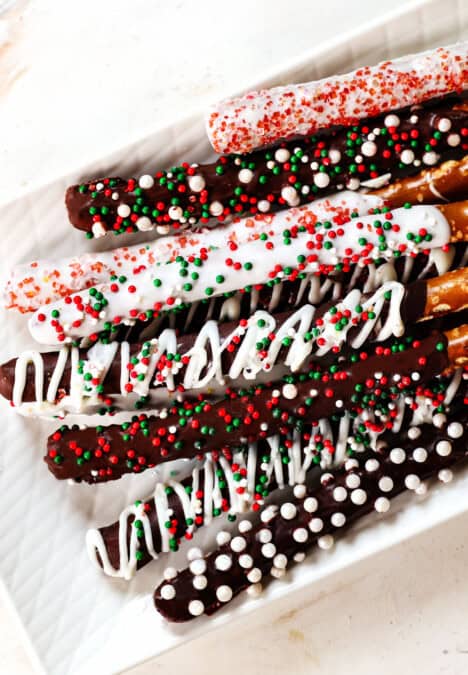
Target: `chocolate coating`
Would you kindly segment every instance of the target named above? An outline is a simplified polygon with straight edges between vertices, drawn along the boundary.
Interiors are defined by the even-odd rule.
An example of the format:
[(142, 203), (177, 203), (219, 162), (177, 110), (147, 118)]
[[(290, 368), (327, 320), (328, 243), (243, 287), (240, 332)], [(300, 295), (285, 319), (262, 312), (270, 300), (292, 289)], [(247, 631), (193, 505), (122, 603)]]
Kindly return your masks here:
[[(290, 564), (296, 554), (306, 553), (323, 536), (347, 529), (356, 521), (372, 511), (377, 498), (384, 497), (389, 501), (418, 481), (434, 477), (442, 470), (460, 463), (464, 460), (468, 451), (467, 440), (468, 408), (461, 402), (457, 411), (441, 430), (428, 423), (420, 427), (421, 434), (414, 441), (405, 434), (398, 441), (398, 448), (404, 451), (404, 460), (396, 462), (389, 451), (396, 446), (390, 437), (388, 449), (381, 449), (378, 454), (366, 453), (356, 457), (357, 466), (350, 468), (342, 467), (327, 473), (320, 485), (308, 484), (304, 500), (291, 495), (287, 502), (295, 507), (295, 516), (290, 519), (277, 512), (267, 521), (242, 534), (245, 544), (242, 554), (252, 556), (252, 567), (259, 569), (263, 578), (272, 572), (275, 557), (264, 554), (260, 531), (269, 533), (275, 550), (274, 555), (283, 554)], [(204, 613), (210, 616), (230, 600), (223, 602), (217, 597), (216, 591), (221, 586), (227, 586), (234, 597), (251, 585), (247, 575), (250, 570), (239, 565), (239, 556), (234, 554), (229, 542), (205, 557), (206, 569), (203, 573), (207, 581), (206, 587), (198, 590), (194, 588), (192, 572), (187, 568), (178, 573), (176, 577), (161, 583), (154, 593), (155, 608), (169, 621), (178, 622), (192, 620), (194, 616), (189, 609), (189, 603), (194, 600), (201, 602)], [(365, 494), (359, 501), (350, 498), (351, 491), (346, 481), (350, 474), (359, 478), (359, 490)], [(462, 426), (461, 436), (452, 438), (448, 432), (449, 421), (459, 422)], [(232, 563), (226, 572), (217, 568), (216, 561), (220, 555), (226, 556)], [(427, 453), (425, 460), (417, 462), (412, 453), (418, 448), (424, 448)], [(317, 504), (313, 514), (304, 507), (307, 497), (315, 498)], [(346, 522), (338, 528), (332, 521), (332, 515), (342, 513)], [(323, 525), (319, 533), (308, 527), (312, 519), (320, 519)], [(297, 541), (292, 535), (299, 527), (306, 531), (305, 541)], [(441, 442), (449, 443), (449, 454), (440, 454), (437, 448)], [(171, 599), (164, 597), (164, 587), (169, 584), (173, 587), (174, 595)], [(365, 468), (368, 459), (378, 460), (378, 467), (371, 471)], [(384, 478), (391, 484), (390, 489), (381, 490), (378, 482)], [(338, 487), (346, 497), (338, 502), (333, 494)], [(407, 483), (408, 476), (413, 478)]]
[[(124, 474), (149, 468), (168, 460), (193, 457), (210, 451), (238, 447), (244, 444), (302, 424), (302, 420), (329, 417), (336, 409), (337, 405), (357, 407), (377, 390), (386, 392), (391, 389), (394, 373), (401, 375), (400, 390), (411, 385), (411, 375), (417, 370), (419, 384), (426, 382), (449, 367), (446, 335), (436, 332), (410, 346), (412, 338), (405, 349), (383, 354), (374, 353), (353, 363), (339, 364), (335, 372), (325, 372), (319, 368), (294, 378), (286, 393), (282, 383), (277, 385), (280, 390), (277, 395), (275, 387), (257, 386), (246, 392), (228, 392), (227, 399), (213, 404), (202, 400), (196, 404), (185, 403), (171, 406), (165, 418), (142, 416), (127, 426), (112, 425), (107, 427), (78, 429), (63, 426), (49, 437), (45, 459), (50, 470), (57, 479), (74, 479), (94, 483), (117, 479)], [(374, 379), (374, 373), (381, 373), (388, 383), (384, 386), (381, 379)]]
[[(400, 306), (400, 314), (405, 325), (410, 325), (424, 317), (426, 302), (426, 280), (420, 280), (408, 285)], [(102, 399), (118, 395), (120, 391), (121, 367), (121, 352), (118, 350), (102, 382), (103, 388)], [(14, 358), (0, 366), (0, 396), (12, 400), (15, 380), (15, 371), (17, 359)], [(42, 354), (42, 358), (44, 366), (44, 380), (42, 397), (45, 397), (47, 390), (59, 357), (59, 352), (47, 352)], [(35, 366), (30, 362), (27, 367), (25, 384), (22, 399), (25, 403), (35, 401), (37, 396), (35, 378)], [(182, 334), (178, 335), (177, 354), (185, 354), (192, 348), (197, 337), (198, 333)], [(58, 389), (59, 396), (69, 394), (72, 371), (70, 358), (68, 360), (62, 375)], [(219, 322), (219, 333), (221, 342), (238, 327), (238, 321)], [(317, 307), (312, 326), (328, 311), (331, 306), (340, 303), (340, 299), (326, 302)], [(237, 353), (237, 349), (232, 352), (224, 351), (222, 358), (223, 372), (227, 372)], [(275, 313), (276, 325), (280, 326), (299, 308), (294, 306), (288, 311)], [(183, 365), (174, 378), (176, 387), (182, 381), (188, 365)], [(143, 348), (143, 343), (130, 344), (130, 356), (136, 355)], [(287, 347), (282, 347), (278, 355), (278, 363), (282, 362), (283, 356), (287, 354)], [(87, 349), (79, 349), (79, 360), (87, 359)], [(368, 339), (373, 339), (378, 331), (374, 328)], [(268, 307), (265, 297), (263, 301), (259, 299), (259, 304)], [(366, 300), (372, 293), (362, 295), (362, 301)], [(386, 317), (386, 306), (383, 310), (383, 316)], [(351, 340), (353, 333), (352, 328), (349, 335)]]
[[(391, 173), (390, 181), (417, 173), (425, 166), (462, 157), (468, 150), (467, 139), (460, 135), (468, 120), (468, 107), (460, 98), (452, 96), (444, 100), (432, 101), (421, 108), (397, 110), (398, 127), (385, 127), (386, 115), (370, 118), (351, 128), (342, 128), (321, 132), (309, 138), (287, 141), (278, 147), (284, 151), (281, 159), (274, 149), (263, 149), (244, 156), (222, 156), (214, 163), (192, 168), (187, 164), (147, 177), (140, 187), (137, 179), (126, 180), (119, 177), (104, 178), (68, 188), (65, 199), (70, 222), (77, 228), (100, 236), (108, 230), (118, 233), (159, 227), (164, 234), (169, 230), (195, 226), (197, 222), (206, 223), (213, 216), (223, 221), (228, 214), (265, 212), (312, 201), (316, 198), (346, 188), (357, 189), (361, 183)], [(441, 132), (440, 120), (448, 120), (451, 129)], [(455, 146), (448, 139), (458, 135), (459, 141)], [(199, 178), (197, 186), (191, 179), (191, 174)], [(286, 188), (292, 196), (281, 192)]]

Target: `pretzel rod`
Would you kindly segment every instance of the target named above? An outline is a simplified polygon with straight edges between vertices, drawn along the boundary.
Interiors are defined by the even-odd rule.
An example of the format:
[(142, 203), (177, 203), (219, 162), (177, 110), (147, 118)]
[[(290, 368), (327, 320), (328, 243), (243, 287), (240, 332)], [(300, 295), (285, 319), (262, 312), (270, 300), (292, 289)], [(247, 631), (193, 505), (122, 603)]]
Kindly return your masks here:
[[(137, 271), (153, 266), (159, 261), (174, 260), (179, 255), (197, 255), (202, 247), (208, 246), (226, 249), (235, 244), (240, 246), (269, 231), (269, 221), (260, 219), (245, 219), (229, 227), (223, 226), (202, 234), (195, 232), (161, 237), (155, 241), (98, 253), (88, 253), (56, 261), (41, 260), (16, 266), (11, 272), (4, 289), (4, 300), (7, 308), (15, 308), (22, 312), (34, 311), (42, 305), (49, 304), (63, 297), (109, 280), (112, 275), (132, 277)], [(366, 215), (384, 207), (385, 201), (375, 196), (347, 191), (316, 200), (308, 209), (309, 218), (319, 221), (329, 220), (337, 222), (348, 220), (352, 214)]]
[(203, 463), (197, 463), (189, 477), (181, 481), (173, 479), (157, 483), (153, 494), (143, 501), (136, 501), (123, 510), (116, 522), (108, 526), (89, 530), (86, 539), (88, 553), (92, 561), (108, 575), (130, 579), (136, 571), (163, 553), (177, 549), (182, 538), (191, 539), (195, 530), (211, 523), (214, 517), (228, 512), (228, 521), (250, 509), (257, 511), (267, 498), (278, 503), (282, 498), (284, 488), (304, 483), (313, 469), (341, 466), (350, 456), (376, 448), (380, 436), (392, 434), (395, 440), (402, 429), (409, 429), (412, 436), (419, 436), (419, 425), (430, 422), (436, 429), (444, 424), (451, 409), (453, 400), (463, 385), (459, 370), (452, 379), (445, 382), (438, 378), (424, 390), (424, 396), (409, 398), (402, 396), (392, 402), (389, 412), (369, 409), (357, 415), (346, 412), (307, 426), (303, 431), (296, 430), (285, 436), (278, 435), (250, 444), (247, 451), (225, 456), (207, 455)]
[(424, 317), (431, 317), (453, 311), (459, 311), (468, 307), (468, 267), (458, 270), (454, 270), (441, 276), (429, 279), (424, 282), (425, 292), (425, 298)]
[(450, 367), (451, 340), (462, 338), (460, 347), (466, 355), (468, 348), (468, 326), (464, 326), (461, 333), (434, 333), (422, 340), (415, 340), (410, 336), (385, 347), (380, 345), (371, 350), (352, 355), (348, 362), (339, 361), (326, 369), (315, 363), (308, 372), (287, 376), (277, 387), (256, 385), (246, 390), (227, 390), (227, 399), (214, 403), (200, 397), (198, 402), (174, 403), (157, 415), (135, 417), (133, 423), (105, 427), (77, 429), (64, 425), (49, 437), (45, 461), (56, 478), (82, 480), (93, 483), (117, 479), (123, 474), (149, 468), (173, 458), (191, 458), (210, 451), (236, 447), (303, 424), (304, 419), (327, 417), (342, 408), (359, 409), (371, 399), (387, 398), (393, 387), (397, 393), (416, 382), (423, 383)]
[(436, 203), (461, 200), (466, 199), (468, 192), (468, 154), (459, 161), (449, 160), (435, 168), (425, 169), (415, 176), (393, 181), (386, 186), (371, 193), (389, 202), (393, 208), (401, 207), (408, 203), (414, 204), (421, 203)]
[[(247, 286), (251, 288), (283, 277), (296, 278), (300, 274), (314, 273), (330, 275), (340, 271), (349, 271), (352, 265), (364, 266), (376, 261), (384, 262), (403, 255), (411, 255), (448, 245), (451, 235), (449, 224), (442, 212), (433, 206), (417, 206), (384, 213), (378, 219), (374, 215), (354, 218), (345, 224), (317, 223), (314, 216), (309, 223), (309, 206), (269, 215), (270, 232), (239, 247), (233, 245), (227, 255), (225, 250), (211, 247), (209, 234), (205, 234), (206, 246), (200, 249), (199, 256), (179, 257), (168, 264), (162, 261), (128, 278), (122, 277), (43, 307), (32, 316), (29, 322), (30, 333), (39, 343), (56, 344), (95, 334), (115, 324), (154, 314), (184, 303), (192, 303), (205, 297), (223, 295)], [(457, 240), (459, 231), (468, 227), (464, 202), (458, 202), (460, 218), (457, 222)]]
[(255, 596), (262, 591), (262, 583), (269, 575), (282, 578), (291, 562), (301, 562), (312, 546), (327, 550), (333, 547), (335, 534), (343, 531), (369, 512), (383, 513), (389, 510), (393, 498), (406, 491), (425, 492), (428, 487), (422, 482), (435, 476), (443, 483), (451, 481), (453, 476), (451, 469), (465, 460), (468, 450), (467, 439), (468, 409), (466, 405), (441, 429), (436, 429), (431, 425), (423, 425), (416, 441), (404, 434), (397, 444), (390, 437), (388, 448), (380, 450), (379, 454), (365, 453), (348, 461), (344, 467), (328, 471), (322, 475), (318, 486), (296, 486), (290, 498), (279, 507), (272, 505), (263, 510), (260, 523), (254, 526), (248, 521), (241, 521), (233, 535), (225, 531), (218, 535), (218, 547), (204, 558), (200, 549), (193, 548), (188, 551), (189, 567), (180, 572), (168, 567), (164, 574), (165, 579), (154, 592), (155, 608), (168, 620), (178, 622), (190, 620), (202, 614), (212, 615), (245, 589)]
[(375, 66), (366, 66), (347, 74), (307, 83), (251, 92), (239, 97), (217, 103), (208, 112), (206, 122), (208, 136), (215, 151), (220, 153), (249, 152), (255, 148), (275, 143), (280, 139), (311, 134), (320, 129), (341, 125), (348, 126), (363, 118), (391, 111), (399, 107), (413, 105), (455, 91), (462, 91), (467, 88), (468, 76), (468, 41), (454, 45), (383, 62)]
[(28, 351), (0, 366), (0, 394), (9, 400), (25, 414), (49, 414), (62, 411), (84, 412), (119, 396), (125, 397), (118, 407), (131, 408), (136, 404), (131, 392), (145, 398), (157, 387), (165, 386), (169, 391), (184, 391), (234, 383), (240, 378), (250, 380), (283, 364), (293, 372), (298, 371), (312, 355), (323, 356), (331, 351), (336, 355), (347, 342), (352, 349), (359, 349), (368, 339), (380, 341), (403, 335), (405, 328), (420, 320), (460, 310), (468, 306), (468, 267), (428, 280), (420, 280), (406, 286), (396, 281), (384, 281), (374, 293), (364, 293), (355, 287), (344, 298), (317, 306), (306, 303), (277, 315), (261, 309), (246, 319), (223, 323), (210, 319), (197, 333), (179, 335), (175, 329), (166, 328), (155, 338), (139, 344), (98, 344), (88, 350), (64, 346), (60, 352), (41, 353)]
[(437, 101), (427, 108), (398, 110), (390, 115), (364, 120), (360, 125), (285, 143), (275, 149), (262, 150), (247, 156), (222, 156), (211, 164), (190, 166), (186, 163), (172, 169), (125, 180), (117, 177), (100, 179), (67, 188), (66, 201), (70, 222), (90, 236), (101, 236), (109, 231), (117, 233), (156, 229), (159, 234), (167, 234), (171, 229), (192, 228), (199, 222), (206, 223), (212, 218), (222, 221), (231, 214), (269, 212), (312, 201), (318, 196), (345, 189), (357, 190), (361, 185), (379, 186), (393, 179), (416, 173), (422, 168), (460, 157), (468, 151), (468, 102), (452, 99)]

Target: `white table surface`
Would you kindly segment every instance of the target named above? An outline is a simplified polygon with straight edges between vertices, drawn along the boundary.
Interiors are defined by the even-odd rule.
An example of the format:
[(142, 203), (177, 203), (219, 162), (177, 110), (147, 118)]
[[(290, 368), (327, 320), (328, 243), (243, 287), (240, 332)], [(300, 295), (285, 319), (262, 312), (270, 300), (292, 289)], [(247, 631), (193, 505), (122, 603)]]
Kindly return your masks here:
[[(6, 14), (0, 15), (0, 203), (41, 180), (58, 176), (103, 154), (149, 130), (242, 85), (312, 46), (404, 3), (406, 0), (355, 0), (350, 4), (339, 0), (287, 0), (239, 0), (229, 3), (218, 0), (131, 0), (64, 2), (49, 0), (20, 1)], [(216, 632), (130, 671), (133, 675), (178, 674), (190, 669), (191, 675), (283, 673), (333, 675), (413, 675), (417, 672), (454, 675), (468, 673), (468, 550), (463, 544), (468, 525), (468, 514), (327, 580), (320, 590), (305, 594), (301, 608), (284, 601), (274, 606), (269, 617), (262, 613), (256, 631), (236, 629), (227, 635)], [(33, 671), (8, 610), (0, 605), (0, 673), (7, 675), (31, 675)]]

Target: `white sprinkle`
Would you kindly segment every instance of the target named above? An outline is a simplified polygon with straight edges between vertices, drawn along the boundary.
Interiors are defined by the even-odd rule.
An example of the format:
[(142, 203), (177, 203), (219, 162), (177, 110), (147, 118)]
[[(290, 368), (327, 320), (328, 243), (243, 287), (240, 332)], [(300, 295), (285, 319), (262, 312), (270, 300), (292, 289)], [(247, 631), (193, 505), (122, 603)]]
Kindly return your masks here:
[(243, 534), (251, 530), (252, 528), (252, 523), (247, 520), (243, 520), (239, 522), (238, 527), (239, 532)]
[(230, 541), (231, 537), (230, 533), (226, 531), (221, 531), (217, 533), (216, 538), (216, 542), (218, 546), (222, 546), (226, 544)]
[(453, 473), (451, 470), (447, 469), (443, 469), (439, 471), (438, 476), (439, 480), (444, 483), (448, 483), (452, 481), (453, 477)]
[(224, 208), (221, 202), (217, 201), (213, 201), (210, 205), (209, 207), (209, 211), (211, 215), (215, 217), (220, 216), (223, 212)]
[(262, 554), (265, 558), (273, 558), (276, 553), (276, 548), (274, 544), (270, 543), (267, 543), (262, 546), (261, 550)]
[(452, 451), (452, 446), (450, 442), (445, 440), (443, 440), (438, 442), (436, 446), (436, 450), (437, 454), (444, 457), (450, 455)]
[(369, 157), (373, 156), (376, 154), (377, 150), (377, 145), (372, 141), (365, 141), (361, 146), (361, 151), (364, 156)]
[(202, 590), (206, 588), (208, 584), (208, 581), (206, 576), (202, 575), (198, 575), (194, 577), (192, 582), (193, 586), (196, 590)]
[(130, 207), (126, 204), (120, 204), (117, 209), (117, 215), (123, 218), (126, 218), (130, 215), (131, 211)]
[(419, 119), (418, 115), (411, 115), (410, 119), (410, 123), (415, 124), (417, 123)]
[(333, 490), (333, 496), (334, 500), (338, 502), (342, 502), (346, 500), (347, 496), (347, 491), (344, 487), (341, 486), (337, 487)]
[(238, 174), (238, 181), (244, 184), (247, 184), (251, 182), (254, 176), (253, 171), (247, 168), (245, 168), (240, 170)]
[(251, 568), (253, 564), (253, 557), (247, 554), (242, 554), (239, 558), (238, 560), (239, 564), (242, 568), (247, 569)]
[(303, 507), (304, 505), (304, 510), (309, 513), (312, 513), (316, 511), (318, 507), (318, 502), (316, 498), (312, 497), (308, 497), (304, 502)]
[(205, 180), (202, 175), (197, 174), (189, 177), (188, 180), (188, 185), (191, 191), (196, 192), (201, 192), (204, 188), (206, 184)]
[(277, 162), (283, 163), (288, 161), (290, 157), (290, 153), (287, 149), (283, 148), (279, 148), (275, 153), (274, 157)]
[(304, 499), (304, 498), (306, 494), (306, 488), (303, 484), (298, 484), (294, 486), (293, 492), (294, 496), (298, 499)]
[(161, 587), (160, 594), (162, 598), (163, 599), (168, 601), (173, 599), (175, 597), (176, 593), (174, 586), (170, 584), (166, 584)]
[(281, 506), (280, 511), (280, 513), (282, 517), (286, 520), (290, 520), (294, 518), (297, 514), (297, 510), (294, 504), (290, 503), (285, 503)]
[(183, 209), (179, 206), (171, 206), (168, 211), (168, 213), (169, 217), (173, 220), (180, 220), (183, 216)]
[(357, 474), (353, 473), (349, 474), (346, 478), (346, 484), (348, 488), (353, 489), (359, 487), (360, 483), (360, 478)]
[(187, 552), (187, 559), (190, 561), (195, 561), (193, 560), (199, 559), (203, 557), (203, 554), (200, 548), (195, 547), (191, 547)]
[(263, 523), (267, 523), (274, 518), (278, 510), (278, 507), (274, 505), (268, 506), (270, 507), (265, 508), (261, 514), (261, 520)]
[(296, 542), (301, 543), (303, 543), (307, 541), (308, 537), (308, 533), (306, 529), (304, 528), (296, 528), (293, 532), (293, 538)]
[(447, 138), (447, 144), (452, 147), (455, 147), (459, 145), (461, 141), (460, 135), (455, 133), (451, 133)]
[(410, 474), (406, 476), (405, 481), (405, 486), (410, 490), (416, 490), (420, 485), (420, 478), (415, 474)]
[(165, 580), (169, 581), (173, 579), (177, 576), (177, 570), (173, 567), (168, 567), (164, 570), (163, 575)]
[(438, 154), (432, 151), (430, 151), (423, 154), (422, 160), (424, 164), (431, 166), (436, 164), (439, 158)]
[(414, 461), (419, 462), (417, 463), (422, 463), (426, 461), (428, 454), (425, 448), (421, 447), (414, 449), (412, 457)]
[(320, 188), (325, 188), (329, 185), (330, 181), (330, 178), (327, 173), (323, 172), (318, 172), (320, 173), (315, 174), (313, 179), (316, 186)]
[(222, 571), (226, 571), (230, 569), (232, 565), (232, 562), (231, 557), (225, 554), (221, 554), (216, 557), (215, 562), (215, 566), (217, 570)]
[(400, 122), (400, 121), (399, 117), (395, 114), (390, 114), (385, 117), (384, 122), (384, 123), (387, 128), (390, 127), (395, 127), (399, 126)]
[(188, 609), (189, 613), (193, 616), (200, 616), (204, 611), (204, 604), (199, 600), (193, 600), (188, 604)]
[(380, 497), (375, 500), (374, 506), (375, 510), (380, 513), (384, 513), (388, 511), (390, 508), (390, 501), (385, 497)]
[(231, 544), (231, 548), (234, 552), (239, 553), (243, 551), (245, 549), (246, 545), (246, 541), (243, 537), (237, 536), (232, 539)]
[(382, 492), (389, 492), (392, 490), (393, 486), (393, 481), (390, 477), (386, 476), (385, 476), (380, 479), (378, 484), (379, 488)]
[(270, 542), (272, 538), (272, 534), (270, 530), (266, 529), (263, 529), (258, 532), (256, 536), (257, 540), (264, 544)]
[(157, 225), (156, 228), (157, 233), (161, 235), (166, 235), (169, 233), (170, 229), (171, 228), (167, 225)]
[(299, 563), (303, 562), (306, 556), (307, 555), (303, 552), (298, 552), (293, 556), (293, 560), (297, 563)]
[(154, 226), (149, 217), (145, 216), (141, 216), (143, 217), (138, 218), (135, 224), (140, 231), (147, 231), (152, 230)]
[(331, 524), (335, 527), (341, 527), (345, 524), (346, 520), (346, 518), (344, 514), (340, 512), (337, 512), (332, 514), (331, 519)]
[(145, 175), (142, 175), (139, 179), (139, 186), (144, 189), (148, 189), (154, 186), (154, 180), (152, 176), (148, 174)]
[(247, 578), (250, 583), (254, 583), (255, 584), (259, 582), (262, 578), (262, 573), (260, 569), (256, 567), (255, 567), (247, 574)]
[(279, 569), (285, 569), (287, 566), (288, 559), (287, 559), (286, 555), (280, 553), (280, 554), (275, 555), (273, 562), (274, 566)]
[(341, 157), (341, 153), (339, 150), (335, 149), (331, 149), (328, 154), (328, 156), (332, 164), (336, 164), (340, 161)]
[(318, 539), (317, 543), (319, 547), (320, 548), (324, 550), (328, 550), (332, 548), (334, 544), (334, 539), (332, 535), (328, 534), (323, 536)]
[(446, 416), (442, 413), (437, 413), (433, 416), (432, 421), (433, 425), (438, 428), (442, 428), (446, 422)]
[(458, 422), (453, 422), (449, 424), (447, 429), (447, 433), (449, 437), (455, 439), (460, 438), (463, 434), (463, 426)]
[(284, 397), (285, 398), (290, 400), (294, 399), (297, 395), (298, 391), (297, 392), (297, 387), (293, 384), (288, 383), (290, 384), (285, 384), (282, 389), (282, 393)]
[(232, 599), (233, 593), (231, 587), (227, 585), (222, 585), (217, 588), (216, 593), (217, 599), (221, 602), (228, 602)]
[(323, 521), (319, 518), (313, 518), (309, 523), (309, 528), (311, 532), (316, 533), (320, 532), (323, 528)]
[(92, 232), (95, 238), (99, 238), (105, 235), (107, 231), (102, 222), (98, 221), (93, 223), (92, 228)]
[(194, 560), (190, 563), (190, 564), (189, 568), (193, 575), (199, 575), (203, 574), (206, 570), (206, 561), (202, 558)]
[(416, 440), (421, 434), (421, 430), (417, 427), (410, 427), (408, 431), (408, 438), (411, 440)]
[(295, 188), (291, 186), (287, 186), (282, 188), (281, 193), (282, 198), (287, 202), (289, 206), (297, 206), (300, 202), (297, 192)]
[(414, 160), (415, 156), (413, 151), (409, 149), (404, 149), (400, 156), (400, 159), (402, 163), (407, 165), (411, 164)]
[(395, 464), (401, 464), (405, 461), (406, 457), (406, 455), (405, 451), (401, 448), (395, 448), (391, 450), (390, 455), (390, 461)]
[(450, 119), (446, 118), (441, 118), (438, 123), (437, 127), (440, 132), (444, 133), (448, 132), (451, 128), (452, 124)]
[(367, 498), (367, 493), (363, 490), (359, 488), (360, 489), (353, 490), (351, 494), (351, 501), (356, 505), (362, 505), (366, 502)]
[(270, 202), (267, 200), (260, 200), (257, 205), (258, 210), (263, 213), (268, 212), (270, 209)]
[(351, 177), (347, 182), (346, 187), (350, 190), (355, 190), (359, 189), (360, 185), (360, 180), (355, 177)]

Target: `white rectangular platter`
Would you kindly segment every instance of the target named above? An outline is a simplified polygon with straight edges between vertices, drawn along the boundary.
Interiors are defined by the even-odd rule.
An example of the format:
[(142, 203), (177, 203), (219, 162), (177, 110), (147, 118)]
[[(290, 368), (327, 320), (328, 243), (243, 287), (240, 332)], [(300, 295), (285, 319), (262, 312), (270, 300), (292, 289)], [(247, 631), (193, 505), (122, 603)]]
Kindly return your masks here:
[[(314, 553), (306, 562), (290, 572), (284, 581), (272, 582), (259, 600), (240, 598), (214, 619), (202, 619), (177, 627), (165, 624), (152, 608), (151, 591), (159, 583), (163, 561), (146, 566), (131, 583), (107, 579), (90, 565), (83, 545), (87, 527), (111, 523), (128, 502), (149, 492), (155, 477), (150, 475), (127, 477), (116, 483), (96, 487), (61, 484), (52, 478), (41, 461), (46, 437), (54, 425), (15, 417), (3, 405), (0, 438), (0, 572), (4, 594), (18, 618), (37, 670), (52, 675), (110, 675), (231, 622), (245, 620), (246, 615), (290, 594), (300, 599), (299, 591), (352, 564), (468, 509), (468, 472), (462, 472), (449, 487), (435, 487), (424, 500), (413, 501), (386, 520), (368, 519), (367, 526), (343, 539), (332, 553)], [(154, 133), (94, 163), (1, 207), (0, 269), (34, 258), (66, 256), (81, 250), (109, 247), (118, 243), (113, 239), (88, 242), (68, 225), (62, 199), (66, 186), (84, 177), (109, 174), (131, 175), (144, 169), (170, 166), (184, 160), (208, 161), (212, 155), (204, 133), (202, 116), (195, 116)], [(387, 58), (468, 38), (468, 4), (462, 0), (418, 0), (402, 10), (310, 52), (299, 61), (256, 82), (246, 82), (245, 89), (315, 79)], [(1, 311), (0, 318), (1, 333), (0, 360), (5, 360), (31, 345), (25, 318)], [(172, 556), (171, 565), (181, 562), (184, 551)], [(200, 533), (195, 542), (202, 544), (207, 534)]]

